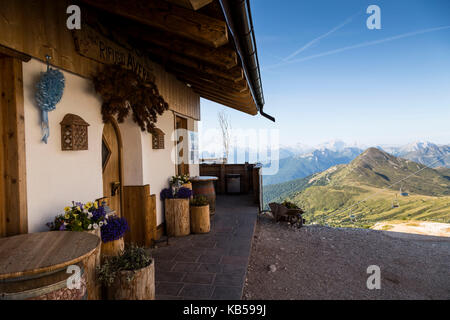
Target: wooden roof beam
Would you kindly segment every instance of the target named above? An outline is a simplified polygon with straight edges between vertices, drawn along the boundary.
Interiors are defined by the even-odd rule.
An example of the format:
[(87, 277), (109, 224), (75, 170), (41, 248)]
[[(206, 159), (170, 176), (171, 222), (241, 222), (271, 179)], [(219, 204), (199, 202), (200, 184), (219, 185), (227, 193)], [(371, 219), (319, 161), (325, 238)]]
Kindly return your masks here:
[(227, 46), (216, 48), (195, 43), (191, 41), (187, 41), (178, 37), (174, 37), (166, 32), (159, 30), (147, 28), (143, 29), (135, 25), (133, 26), (121, 27), (121, 33), (135, 34), (137, 39), (150, 43), (155, 46), (174, 52), (180, 55), (196, 59), (219, 67), (227, 70), (238, 65), (238, 59), (237, 54), (234, 50)]
[(205, 6), (213, 2), (213, 0), (165, 0), (169, 2), (185, 8), (195, 10), (195, 11), (200, 9)]
[(190, 84), (194, 83), (200, 86), (214, 88), (219, 91), (225, 92), (238, 93), (243, 93), (248, 92), (249, 88), (245, 79), (240, 82), (232, 82), (217, 78), (215, 79), (207, 79), (199, 77), (195, 74), (185, 73), (179, 70), (171, 69), (169, 66), (165, 68), (170, 72), (174, 73), (177, 77)]
[(212, 77), (217, 77), (225, 79), (230, 81), (237, 82), (242, 81), (244, 78), (243, 69), (239, 66), (232, 68), (227, 70), (219, 67), (213, 66), (199, 62), (193, 59), (174, 53), (169, 52), (166, 50), (156, 47), (151, 46), (146, 48), (146, 50), (150, 55), (155, 57), (159, 60), (165, 65), (178, 65), (179, 69), (184, 67), (188, 68), (185, 72), (194, 72), (194, 74), (198, 72), (208, 74)]
[(253, 101), (251, 96), (250, 91), (243, 93), (237, 94), (239, 93), (230, 93), (222, 91), (209, 87), (204, 87), (194, 83), (190, 84), (195, 90), (199, 90), (206, 93), (209, 93), (216, 96), (228, 99), (233, 99), (237, 101), (242, 101), (247, 103), (251, 103)]
[(217, 97), (211, 96), (207, 94), (197, 92), (200, 96), (206, 99), (232, 108), (252, 115), (256, 115), (257, 114), (257, 110), (256, 106), (254, 106), (243, 104), (237, 103), (227, 100), (222, 99)]
[(162, 0), (153, 0), (149, 1), (139, 0), (130, 0), (126, 1), (120, 0), (82, 0), (83, 2), (99, 9), (137, 21), (143, 24), (151, 26), (209, 46), (217, 48), (228, 43), (228, 30), (226, 22), (172, 4)]
[(237, 95), (233, 94), (229, 94), (219, 91), (215, 90), (211, 88), (207, 88), (194, 84), (191, 85), (194, 91), (200, 92), (205, 94), (209, 94), (211, 96), (215, 96), (215, 97), (227, 100), (234, 101), (238, 103), (250, 104), (254, 104), (253, 98), (249, 92), (245, 94)]
[(203, 96), (214, 97), (217, 99), (223, 100), (224, 101), (228, 101), (233, 103), (237, 105), (251, 106), (254, 105), (253, 101), (250, 99), (238, 99), (227, 97), (221, 96), (215, 93), (212, 93), (208, 91), (206, 91), (193, 87), (194, 89), (194, 91)]
[(180, 38), (170, 38), (170, 35), (165, 32), (157, 31), (146, 31), (138, 35), (139, 39), (178, 54), (200, 60), (210, 64), (218, 66), (225, 69), (229, 69), (238, 65), (238, 59), (236, 51), (227, 46), (223, 46), (219, 48), (215, 48), (195, 43), (191, 41), (186, 41)]

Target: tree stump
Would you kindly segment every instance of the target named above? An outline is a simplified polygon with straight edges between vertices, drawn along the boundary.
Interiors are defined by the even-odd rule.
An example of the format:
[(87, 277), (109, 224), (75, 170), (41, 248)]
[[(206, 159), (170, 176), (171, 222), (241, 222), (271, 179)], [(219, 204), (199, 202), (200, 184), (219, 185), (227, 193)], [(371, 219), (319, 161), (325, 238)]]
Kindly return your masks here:
[(207, 206), (191, 206), (190, 209), (190, 217), (191, 229), (192, 233), (206, 233), (210, 232), (210, 220), (209, 205), (205, 205)]
[(154, 259), (149, 266), (135, 271), (121, 271), (112, 285), (106, 288), (106, 295), (108, 300), (155, 300), (155, 280)]
[(124, 239), (123, 237), (117, 240), (106, 242), (107, 243), (102, 242), (101, 249), (101, 259), (102, 263), (104, 262), (106, 258), (120, 255), (123, 250), (124, 250)]
[[(86, 271), (87, 289), (87, 300), (101, 300), (101, 284), (97, 278), (97, 268), (101, 263), (101, 253), (102, 246), (99, 246), (93, 254), (83, 262)], [(100, 228), (95, 230), (85, 231), (87, 233), (95, 235), (99, 238), (101, 243), (101, 233)]]
[(190, 228), (189, 205), (189, 199), (165, 199), (165, 219), (166, 223), (167, 235), (176, 237), (190, 235)]

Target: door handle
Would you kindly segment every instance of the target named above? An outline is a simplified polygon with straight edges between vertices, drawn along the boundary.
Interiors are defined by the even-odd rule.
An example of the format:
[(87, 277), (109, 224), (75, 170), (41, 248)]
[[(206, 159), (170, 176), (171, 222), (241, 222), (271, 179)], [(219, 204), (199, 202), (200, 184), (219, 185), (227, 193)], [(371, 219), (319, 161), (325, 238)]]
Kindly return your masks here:
[(120, 182), (112, 182), (111, 185), (111, 196), (115, 196), (118, 192), (119, 190), (120, 192)]

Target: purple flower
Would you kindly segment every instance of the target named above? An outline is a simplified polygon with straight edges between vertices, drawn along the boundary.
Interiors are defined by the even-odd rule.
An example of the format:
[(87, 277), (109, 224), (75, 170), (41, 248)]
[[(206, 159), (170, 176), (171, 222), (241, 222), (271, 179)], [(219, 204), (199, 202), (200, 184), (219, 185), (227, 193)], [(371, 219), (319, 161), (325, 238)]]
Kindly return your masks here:
[(171, 189), (167, 188), (166, 188), (161, 191), (160, 196), (161, 200), (170, 199), (174, 198), (174, 196)]
[(128, 224), (125, 218), (120, 218), (116, 216), (110, 216), (106, 221), (107, 223), (102, 226), (101, 229), (101, 236), (102, 240), (104, 243), (116, 240), (122, 238), (125, 233), (125, 232), (129, 230)]
[(62, 224), (61, 225), (59, 229), (59, 231), (65, 231), (66, 229), (66, 227), (64, 223)]
[(102, 206), (100, 206), (92, 212), (92, 220), (94, 220), (96, 222), (103, 220), (106, 214), (105, 208)]
[(184, 187), (180, 187), (182, 188), (179, 188), (176, 197), (179, 198), (186, 199), (191, 197), (192, 195), (192, 190)]
[(81, 209), (82, 211), (84, 206), (83, 203), (79, 202), (75, 202), (75, 206), (79, 206)]

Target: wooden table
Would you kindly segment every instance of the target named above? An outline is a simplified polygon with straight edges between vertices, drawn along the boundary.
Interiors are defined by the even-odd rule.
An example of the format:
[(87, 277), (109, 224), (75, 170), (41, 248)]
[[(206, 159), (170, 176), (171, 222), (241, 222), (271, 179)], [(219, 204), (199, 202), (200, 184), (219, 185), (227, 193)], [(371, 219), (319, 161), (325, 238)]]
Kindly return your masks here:
[[(92, 280), (92, 272), (95, 272), (95, 256), (100, 250), (101, 241), (99, 237), (85, 232), (53, 231), (40, 233), (27, 234), (4, 238), (0, 238), (0, 299), (77, 299), (84, 298)], [(78, 265), (82, 271), (82, 285), (80, 289), (68, 289), (66, 283), (67, 278), (74, 274), (67, 273), (67, 268), (72, 265)]]
[(218, 178), (214, 176), (199, 176), (190, 179), (193, 189), (194, 196), (200, 195), (206, 197), (209, 203), (210, 209), (210, 213), (212, 216), (215, 212), (216, 195), (214, 185), (214, 181), (218, 181)]

